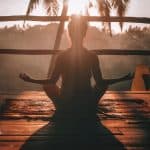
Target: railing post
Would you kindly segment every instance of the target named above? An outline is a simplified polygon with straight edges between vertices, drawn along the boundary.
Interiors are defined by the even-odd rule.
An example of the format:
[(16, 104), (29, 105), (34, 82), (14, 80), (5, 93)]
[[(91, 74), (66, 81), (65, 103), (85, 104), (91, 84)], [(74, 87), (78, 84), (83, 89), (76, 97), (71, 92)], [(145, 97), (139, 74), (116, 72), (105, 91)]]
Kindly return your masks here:
[[(61, 20), (58, 28), (55, 42), (54, 46), (54, 50), (55, 50), (59, 49), (62, 35), (64, 30), (64, 25), (65, 21), (63, 20), (62, 22)], [(52, 56), (52, 58), (50, 62), (50, 65), (48, 71), (48, 76), (49, 78), (51, 74), (53, 69), (54, 69), (55, 59), (56, 61), (56, 56), (54, 56), (56, 55)], [(61, 17), (63, 17), (67, 16), (68, 6), (68, 0), (64, 0), (63, 4), (63, 8), (62, 12)]]

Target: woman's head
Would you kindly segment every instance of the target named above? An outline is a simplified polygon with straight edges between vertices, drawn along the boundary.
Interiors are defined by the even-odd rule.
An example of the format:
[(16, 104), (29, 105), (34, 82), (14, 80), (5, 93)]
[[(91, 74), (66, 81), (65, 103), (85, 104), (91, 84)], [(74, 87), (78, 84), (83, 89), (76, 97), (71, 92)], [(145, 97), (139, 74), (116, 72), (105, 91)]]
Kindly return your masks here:
[(81, 16), (74, 16), (76, 15), (72, 16), (70, 21), (68, 25), (68, 29), (70, 37), (73, 43), (74, 40), (81, 40), (81, 42), (84, 38), (86, 34), (88, 26), (88, 23), (86, 18)]

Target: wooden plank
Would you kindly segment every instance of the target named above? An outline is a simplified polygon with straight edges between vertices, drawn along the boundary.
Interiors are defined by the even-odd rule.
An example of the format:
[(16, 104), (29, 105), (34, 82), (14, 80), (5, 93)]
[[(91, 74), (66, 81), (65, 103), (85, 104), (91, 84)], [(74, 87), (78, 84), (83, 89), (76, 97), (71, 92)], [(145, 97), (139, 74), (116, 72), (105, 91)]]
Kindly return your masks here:
[(43, 126), (48, 124), (49, 122), (50, 121), (36, 120), (30, 120), (22, 119), (16, 120), (12, 119), (14, 120), (8, 119), (10, 120), (0, 120), (0, 125), (5, 126), (6, 125), (10, 126), (8, 125), (25, 125), (26, 126), (27, 125), (29, 126), (32, 125), (30, 126), (35, 125), (39, 125)]
[(23, 146), (24, 142), (0, 142), (0, 150), (21, 150), (19, 149)]
[(29, 120), (34, 119), (49, 120), (52, 116), (52, 114), (46, 114), (38, 115), (40, 114), (33, 115), (29, 114), (28, 115), (26, 114), (9, 113), (5, 113), (1, 115), (0, 114), (0, 118), (3, 119), (28, 119)]
[[(32, 140), (32, 145), (34, 141), (39, 141), (37, 142), (41, 141), (42, 142), (47, 141), (51, 139), (52, 139), (54, 143), (55, 142), (59, 143), (57, 142), (63, 143), (64, 141), (62, 140), (65, 140), (65, 136), (51, 136), (53, 137), (47, 136), (31, 136), (33, 137), (27, 136), (5, 136), (1, 137), (1, 139), (0, 146), (2, 142), (19, 142), (23, 142), (29, 139), (29, 137), (31, 142)], [(116, 139), (125, 145), (128, 146), (150, 146), (149, 139), (144, 139), (142, 135), (131, 135), (133, 136), (129, 135), (127, 136), (121, 135), (115, 135)], [(104, 135), (102, 136), (98, 136), (99, 140), (99, 142), (103, 141), (103, 145), (109, 144), (113, 145), (114, 143), (115, 142), (111, 141), (111, 137), (107, 136), (108, 135)], [(80, 138), (77, 136), (75, 137), (73, 138)], [(68, 138), (69, 140), (69, 135)], [(6, 143), (8, 144), (10, 143)]]
[[(1, 142), (0, 145), (0, 149), (3, 150), (18, 150), (23, 146), (24, 142)], [(148, 150), (149, 148), (149, 146), (143, 146), (145, 147), (139, 146), (126, 146), (126, 148), (125, 146), (126, 150)], [(39, 142), (33, 141), (30, 143), (29, 144), (28, 142), (29, 148), (31, 144), (36, 145), (37, 145), (37, 148), (41, 143), (41, 146), (43, 142), (41, 142), (37, 141)], [(112, 145), (107, 145), (107, 149), (109, 147), (110, 150), (112, 147)], [(104, 147), (100, 147), (100, 149), (102, 148)]]
[[(53, 130), (55, 129), (54, 125), (50, 124), (42, 125), (11, 125), (4, 124), (6, 125), (1, 126), (0, 133), (1, 131), (0, 138), (2, 138), (8, 136), (12, 137), (15, 136), (32, 136), (30, 135), (37, 136), (71, 136), (73, 134), (77, 134), (81, 132), (81, 131), (72, 130), (72, 127), (69, 128), (69, 126), (65, 127), (64, 126), (62, 127), (60, 126), (58, 131)], [(122, 135), (122, 134), (118, 128), (111, 127), (108, 129), (112, 132), (111, 133), (111, 134), (118, 135)], [(106, 132), (102, 133), (99, 133), (101, 137), (102, 136), (109, 135), (110, 133)], [(74, 128), (76, 128), (75, 126)]]
[[(55, 50), (39, 49), (0, 49), (0, 54), (18, 55), (54, 55), (59, 53), (63, 51), (66, 51), (64, 50)], [(89, 51), (96, 53), (98, 55), (133, 55), (148, 56), (150, 55), (150, 50), (135, 50), (123, 49), (125, 50), (117, 49), (104, 49), (98, 50), (99, 49), (94, 49)]]
[[(127, 119), (123, 120), (110, 119), (108, 120), (101, 120), (101, 122), (103, 125), (109, 127), (107, 128), (112, 127), (124, 127), (131, 128), (129, 127), (134, 128), (144, 128), (148, 126), (149, 125), (146, 125), (147, 122), (146, 121), (138, 120)], [(19, 126), (23, 126), (21, 125), (28, 126), (44, 126), (48, 124), (49, 122), (50, 121), (36, 120), (28, 120), (24, 119), (14, 120), (15, 119), (11, 120), (11, 119), (9, 120), (0, 120), (0, 125), (3, 126), (9, 125), (12, 126), (10, 125), (16, 126), (14, 125)]]
[(148, 138), (148, 131), (150, 131), (150, 130), (147, 126), (147, 128), (129, 128), (121, 127), (123, 128), (118, 127), (118, 128), (122, 134), (126, 136), (127, 135), (128, 136), (132, 135), (130, 136), (135, 135), (140, 135), (146, 138), (147, 136)]
[(126, 150), (146, 150), (147, 149), (148, 150), (150, 148), (148, 147), (141, 147), (133, 146), (131, 147), (126, 147)]
[(121, 142), (125, 145), (128, 146), (144, 146), (142, 147), (146, 146), (150, 146), (149, 139), (150, 138), (145, 138), (144, 135), (136, 135), (132, 134), (134, 135), (116, 135), (115, 137)]
[[(141, 145), (145, 146), (143, 145), (150, 145), (148, 137), (147, 139), (142, 135), (139, 134), (135, 135), (123, 135), (117, 134), (119, 135), (115, 135), (103, 134), (103, 132), (100, 136), (100, 134), (96, 136), (99, 138), (99, 139), (101, 143), (101, 139), (105, 144), (108, 143), (106, 144), (111, 143), (113, 142), (110, 140), (112, 136), (118, 139), (119, 142), (120, 140), (120, 142), (129, 146)], [(27, 140), (36, 141), (46, 141), (50, 139), (54, 139), (56, 140), (60, 139), (60, 140), (62, 143), (64, 138), (65, 140), (65, 137), (73, 137), (78, 138), (81, 136), (79, 135), (67, 135), (69, 136), (63, 135), (59, 135), (45, 136), (41, 136), (43, 135), (39, 136), (35, 135), (31, 136), (26, 136), (28, 135), (22, 136), (23, 135), (19, 136), (2, 136), (0, 137), (1, 139), (0, 143), (3, 142), (19, 142)]]
[[(1, 22), (8, 21), (25, 21), (23, 20), (30, 21), (41, 21), (45, 22), (54, 21), (68, 21), (69, 17), (69, 16), (64, 17), (58, 16), (31, 16), (19, 15), (17, 16), (0, 16), (0, 20)], [(119, 17), (113, 16), (109, 17), (109, 20), (107, 17), (93, 16), (84, 16), (89, 20), (87, 21), (91, 21), (96, 22), (96, 21), (107, 22), (120, 22), (120, 20), (124, 22), (141, 23), (145, 23), (149, 24), (150, 22), (150, 18), (142, 17)]]
[[(35, 143), (33, 142), (38, 142), (39, 144), (39, 142), (43, 143), (50, 140), (51, 139), (54, 141), (52, 142), (57, 142), (57, 144), (63, 143), (63, 139), (67, 138), (65, 137), (59, 136), (59, 137), (39, 136), (31, 136), (33, 137), (27, 136), (3, 136), (0, 142), (0, 150), (1, 148), (2, 147), (9, 147), (10, 143), (13, 145), (13, 144), (20, 143), (22, 143), (18, 145), (21, 145), (25, 143), (25, 141), (30, 139), (31, 144), (34, 145)], [(150, 147), (149, 140), (147, 139), (143, 139), (143, 136), (139, 135), (135, 135), (131, 136), (132, 135), (126, 136), (127, 137), (120, 135), (116, 135), (118, 136), (115, 136), (118, 140), (119, 141), (127, 147), (131, 146), (134, 147)], [(105, 136), (99, 136), (99, 141), (103, 146), (107, 146), (107, 144), (112, 145), (110, 146), (114, 145), (113, 141), (111, 141), (111, 137), (110, 139), (107, 135)], [(28, 143), (29, 145), (29, 140)], [(5, 146), (4, 145), (5, 143)]]
[(119, 100), (127, 99), (125, 100), (130, 99), (130, 100), (133, 99), (139, 99), (137, 100), (142, 99), (140, 100), (144, 99), (144, 101), (146, 101), (149, 105), (150, 101), (150, 92), (147, 91), (143, 93), (139, 91), (135, 92), (136, 91), (132, 92), (133, 91), (129, 92), (109, 92), (103, 95), (105, 96), (102, 97), (102, 101), (104, 99), (110, 99), (112, 101), (116, 101), (116, 99), (121, 99)]
[[(117, 115), (121, 114), (124, 118), (123, 119), (111, 118), (102, 114), (106, 119), (101, 120), (102, 125), (110, 132), (102, 132), (98, 133), (99, 140), (102, 147), (110, 146), (109, 149), (114, 145), (113, 141), (111, 140), (111, 136), (113, 136), (124, 145), (126, 149), (149, 149), (150, 146), (149, 141), (149, 129), (150, 115), (149, 108), (150, 92), (143, 92), (137, 91), (139, 92), (106, 92), (99, 105), (107, 110), (108, 110), (107, 114), (113, 114)], [(55, 144), (61, 144), (65, 142), (65, 138), (76, 138), (72, 135), (74, 134), (70, 135), (70, 130), (63, 127), (63, 128), (59, 130), (64, 132), (59, 132), (59, 131), (55, 134), (53, 129), (51, 126), (51, 122), (47, 121), (37, 120), (32, 120), (28, 121), (24, 119), (20, 120), (0, 120), (0, 149), (5, 150), (9, 149), (10, 150), (19, 150), (21, 146), (25, 143), (25, 140), (32, 145), (42, 144), (48, 140), (52, 139)], [(42, 92), (26, 92), (23, 94), (17, 95), (19, 97), (15, 98), (15, 94), (12, 93), (8, 96), (7, 93), (1, 93), (1, 99), (5, 98), (12, 103), (18, 103), (18, 107), (21, 104), (29, 104), (29, 101), (35, 101), (35, 103), (38, 98), (38, 105), (42, 103), (40, 101), (44, 100), (43, 103), (45, 102), (51, 104), (47, 98)], [(37, 112), (35, 115), (39, 115)], [(21, 102), (21, 97), (23, 102)], [(10, 97), (13, 96), (13, 99)], [(11, 99), (7, 99), (8, 97)], [(30, 110), (34, 110), (33, 108)], [(28, 141), (30, 138), (30, 142)]]
[[(31, 95), (37, 96), (35, 95), (39, 96), (43, 96), (43, 95), (45, 96), (46, 95), (45, 92), (40, 90), (41, 91), (30, 91), (26, 90), (28, 91), (9, 91), (11, 92), (4, 91), (0, 91), (0, 96), (4, 95), (9, 96), (9, 95), (11, 96), (16, 95), (14, 96), (20, 95), (24, 95), (24, 97), (29, 96), (33, 96)], [(138, 94), (139, 96), (141, 95), (145, 96), (143, 95), (149, 95), (150, 93), (150, 91), (106, 91), (104, 95), (109, 96), (111, 94), (113, 97), (118, 94), (119, 95), (123, 95), (121, 94), (125, 95), (124, 94), (126, 95), (127, 94), (131, 96), (132, 98), (132, 95)]]
[[(1, 142), (0, 145), (0, 149), (3, 150), (19, 150), (24, 143), (22, 142)], [(38, 148), (38, 145), (42, 144), (41, 145), (45, 142), (33, 141), (29, 143), (28, 144), (29, 148), (32, 144), (35, 145), (36, 148)], [(106, 143), (105, 144), (105, 145), (102, 143), (101, 142), (101, 146), (104, 145), (105, 148), (105, 146), (110, 149), (112, 149), (112, 146), (115, 144), (106, 145)], [(137, 149), (134, 150), (140, 150), (142, 149), (138, 149), (142, 147), (136, 146), (133, 147), (132, 145), (132, 148), (137, 148)], [(128, 148), (131, 148), (131, 146), (129, 147), (128, 145)], [(100, 147), (101, 150), (102, 148), (104, 147)], [(131, 149), (133, 150), (135, 149)]]
[(131, 147), (127, 146), (126, 149), (127, 150), (148, 150), (149, 148), (149, 146), (143, 146), (145, 147), (141, 146), (129, 146)]
[[(132, 100), (133, 98), (133, 102), (136, 98), (137, 100), (144, 99), (144, 101), (149, 102), (150, 98), (150, 91), (106, 91), (103, 97), (102, 96), (102, 100), (105, 99), (109, 100), (110, 101), (115, 101), (119, 99), (119, 100), (128, 99)], [(37, 98), (41, 98), (41, 99), (43, 98), (48, 99), (48, 98), (45, 93), (44, 91), (29, 91), (19, 92), (21, 91), (15, 92), (16, 91), (12, 92), (4, 92), (0, 91), (0, 97), (16, 98), (17, 99), (21, 98), (25, 100), (26, 99), (30, 98), (34, 99), (34, 97)]]
[(129, 119), (119, 120), (114, 119), (111, 119), (107, 120), (101, 120), (101, 122), (104, 126), (108, 128), (111, 127), (126, 128), (142, 128), (143, 129), (149, 127), (148, 123), (146, 121), (140, 120)]
[[(144, 118), (142, 121), (141, 116), (137, 116), (136, 114), (126, 113), (106, 113), (104, 114), (99, 114), (99, 117), (102, 119), (113, 119), (111, 118), (120, 119), (128, 119), (126, 120), (133, 119), (138, 120), (142, 122), (143, 122), (147, 119), (147, 122), (149, 122), (149, 119), (148, 118), (150, 118), (150, 113), (146, 114), (143, 114), (142, 117)], [(5, 113), (1, 115), (0, 114), (0, 118), (3, 119), (27, 119), (31, 120), (32, 119), (37, 119), (48, 120), (53, 116), (50, 114), (40, 114), (42, 115), (38, 114), (33, 115), (29, 114), (25, 114), (9, 113)], [(86, 116), (85, 117), (86, 119)]]
[[(3, 108), (5, 108), (5, 110), (1, 115), (1, 117), (9, 119), (11, 118), (16, 119), (26, 118), (35, 119), (49, 119), (53, 114), (55, 109), (51, 101), (50, 101), (45, 97), (41, 94), (41, 96), (34, 97), (35, 96), (33, 95), (37, 93), (26, 94), (25, 93), (17, 96), (13, 95), (13, 97), (11, 100), (11, 95), (9, 95), (9, 98), (4, 95), (1, 96), (1, 101), (5, 101), (4, 104)], [(123, 98), (120, 93), (116, 96), (114, 96), (114, 94), (108, 94), (106, 93), (101, 101), (99, 106), (101, 110), (105, 112), (105, 114), (100, 114), (101, 117), (113, 118), (113, 117), (125, 119), (131, 119), (135, 118), (137, 119), (141, 118), (141, 115), (137, 115), (137, 112), (141, 114), (143, 118), (150, 118), (150, 114), (149, 109), (150, 105), (149, 101), (149, 94), (147, 94), (147, 96), (148, 100), (143, 100), (143, 95), (142, 99), (138, 99), (134, 98), (133, 94), (128, 94), (128, 99), (126, 99), (126, 95), (123, 94)], [(138, 97), (142, 94), (137, 94), (135, 95)], [(122, 98), (118, 98), (119, 94)], [(108, 97), (111, 95), (111, 99)], [(146, 94), (143, 94), (145, 97), (146, 95)], [(144, 121), (144, 120), (145, 119), (141, 120)]]

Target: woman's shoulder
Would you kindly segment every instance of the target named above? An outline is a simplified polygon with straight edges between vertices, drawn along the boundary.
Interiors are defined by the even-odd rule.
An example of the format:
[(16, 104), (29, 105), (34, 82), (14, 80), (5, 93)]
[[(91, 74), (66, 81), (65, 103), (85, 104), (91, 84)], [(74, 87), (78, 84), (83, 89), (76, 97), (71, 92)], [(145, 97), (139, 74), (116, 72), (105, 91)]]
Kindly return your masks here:
[(69, 51), (69, 49), (67, 49), (65, 50), (60, 51), (56, 56), (58, 56), (56, 57), (60, 59), (66, 56)]
[(94, 51), (86, 49), (85, 50), (88, 56), (94, 59), (97, 59), (99, 57), (97, 55)]

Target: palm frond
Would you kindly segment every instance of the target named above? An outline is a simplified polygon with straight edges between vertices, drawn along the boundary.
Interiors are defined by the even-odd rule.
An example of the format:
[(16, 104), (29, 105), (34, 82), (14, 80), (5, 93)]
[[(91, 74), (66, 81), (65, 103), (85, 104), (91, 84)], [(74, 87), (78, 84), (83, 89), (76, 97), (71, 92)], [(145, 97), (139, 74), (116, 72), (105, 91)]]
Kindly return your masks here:
[(39, 6), (40, 0), (30, 0), (27, 10), (26, 15), (28, 16), (37, 6), (38, 4)]
[[(122, 31), (123, 25), (123, 17), (125, 14), (128, 4), (130, 0), (97, 0), (98, 5), (99, 9), (100, 15), (103, 16), (107, 17), (109, 20), (110, 16), (110, 13), (112, 9), (116, 10), (117, 11), (117, 15), (120, 17), (121, 17), (119, 24), (120, 22), (120, 27)], [(111, 24), (112, 23), (108, 22), (110, 33), (111, 35)]]
[[(111, 36), (112, 36), (111, 23), (109, 20), (110, 18), (110, 14), (111, 6), (109, 1), (107, 0), (97, 0), (98, 4), (99, 11), (101, 16), (105, 16), (107, 18), (108, 22), (109, 31)], [(103, 27), (104, 26), (108, 23), (103, 23)]]
[(58, 4), (58, 0), (30, 0), (26, 14), (28, 16), (42, 1), (44, 5), (47, 12), (47, 14), (51, 15), (52, 16), (58, 15), (57, 14), (59, 6)]
[[(111, 2), (112, 6), (112, 8), (116, 9), (117, 11), (117, 15), (122, 18), (125, 14), (128, 4), (130, 0), (112, 0), (112, 4)], [(122, 31), (123, 25), (123, 21), (121, 18), (120, 22), (120, 26)]]
[(57, 16), (58, 11), (59, 9), (59, 5), (58, 0), (45, 0), (43, 1), (48, 15), (53, 16)]
[[(119, 24), (120, 22), (120, 27), (122, 31), (123, 25), (123, 17), (125, 14), (128, 4), (130, 0), (95, 0), (97, 3), (100, 15), (106, 17), (108, 21), (108, 23), (103, 23), (104, 27), (107, 25), (105, 24), (107, 24), (109, 28), (110, 34), (112, 33), (111, 26), (111, 22), (109, 21), (110, 17), (110, 14), (112, 9), (116, 10), (118, 16), (121, 18)], [(26, 14), (28, 16), (37, 6), (43, 2), (43, 6), (44, 5), (48, 15), (52, 16), (56, 16), (58, 13), (59, 8), (59, 4), (60, 0), (30, 0)], [(92, 5), (92, 3), (94, 0), (89, 0), (89, 8), (87, 8), (87, 12), (90, 7), (94, 7)], [(62, 0), (62, 2), (68, 1), (66, 0)], [(88, 16), (88, 13), (87, 14)]]

